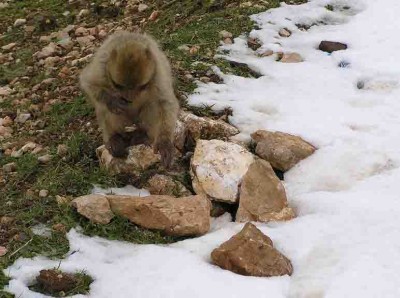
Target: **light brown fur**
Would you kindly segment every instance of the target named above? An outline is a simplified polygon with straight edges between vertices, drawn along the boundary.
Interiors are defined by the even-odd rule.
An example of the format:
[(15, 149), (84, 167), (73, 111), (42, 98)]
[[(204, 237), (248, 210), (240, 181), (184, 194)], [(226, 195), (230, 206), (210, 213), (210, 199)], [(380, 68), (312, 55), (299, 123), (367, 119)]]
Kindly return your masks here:
[[(134, 33), (118, 32), (109, 37), (97, 51), (92, 61), (83, 71), (80, 77), (81, 88), (85, 91), (94, 107), (99, 125), (103, 132), (103, 138), (107, 147), (114, 156), (122, 156), (127, 146), (143, 141), (143, 137), (147, 136), (153, 145), (156, 152), (160, 152), (164, 165), (169, 166), (174, 150), (172, 143), (179, 105), (173, 91), (171, 70), (168, 60), (151, 36)], [(129, 136), (125, 132), (125, 127), (132, 125), (136, 124), (139, 128), (134, 135)]]

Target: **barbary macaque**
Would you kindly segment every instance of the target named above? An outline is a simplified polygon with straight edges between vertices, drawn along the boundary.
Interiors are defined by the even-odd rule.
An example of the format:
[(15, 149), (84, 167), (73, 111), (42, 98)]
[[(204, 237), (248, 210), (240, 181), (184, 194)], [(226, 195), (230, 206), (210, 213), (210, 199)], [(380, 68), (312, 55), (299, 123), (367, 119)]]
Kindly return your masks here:
[[(123, 157), (127, 152), (128, 146), (150, 141), (156, 153), (160, 153), (163, 165), (167, 167), (171, 164), (174, 151), (173, 139), (175, 126), (179, 109), (179, 103), (174, 94), (172, 77), (170, 65), (167, 58), (153, 38), (148, 35), (122, 31), (111, 35), (96, 52), (90, 64), (85, 68), (80, 76), (80, 85), (95, 108), (97, 120), (102, 131), (104, 143), (112, 155), (116, 157)], [(134, 125), (138, 126), (134, 132), (128, 133), (125, 128)]]

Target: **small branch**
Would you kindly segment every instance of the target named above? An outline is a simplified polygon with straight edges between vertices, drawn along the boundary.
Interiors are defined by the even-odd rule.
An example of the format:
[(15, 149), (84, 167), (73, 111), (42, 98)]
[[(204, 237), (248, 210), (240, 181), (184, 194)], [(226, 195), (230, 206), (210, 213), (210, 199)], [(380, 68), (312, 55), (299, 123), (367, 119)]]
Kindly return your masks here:
[(17, 253), (22, 249), (28, 245), (33, 239), (32, 237), (30, 240), (29, 240), (23, 245), (8, 256), (10, 258)]

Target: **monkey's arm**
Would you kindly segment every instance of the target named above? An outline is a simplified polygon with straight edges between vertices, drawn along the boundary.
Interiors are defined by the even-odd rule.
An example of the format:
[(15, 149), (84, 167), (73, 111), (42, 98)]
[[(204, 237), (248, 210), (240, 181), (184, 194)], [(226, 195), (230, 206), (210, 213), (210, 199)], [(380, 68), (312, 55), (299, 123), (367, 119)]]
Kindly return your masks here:
[(166, 167), (170, 166), (175, 149), (173, 144), (173, 140), (179, 107), (179, 104), (174, 96), (166, 99), (161, 99), (158, 101), (152, 101), (142, 108), (139, 115), (141, 125), (146, 131), (153, 143), (155, 152), (159, 152), (161, 156), (162, 162)]

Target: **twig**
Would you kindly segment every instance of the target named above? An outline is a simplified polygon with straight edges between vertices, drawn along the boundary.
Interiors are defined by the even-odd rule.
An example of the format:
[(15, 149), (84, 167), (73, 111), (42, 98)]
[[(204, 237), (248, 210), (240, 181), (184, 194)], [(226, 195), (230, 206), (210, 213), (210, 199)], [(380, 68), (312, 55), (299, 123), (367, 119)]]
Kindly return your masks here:
[(28, 245), (33, 239), (32, 237), (30, 240), (29, 240), (23, 245), (8, 256), (10, 258), (17, 253), (22, 249)]
[(177, 2), (177, 0), (173, 0), (165, 4), (160, 8), (163, 9), (164, 9), (173, 4), (176, 2)]

